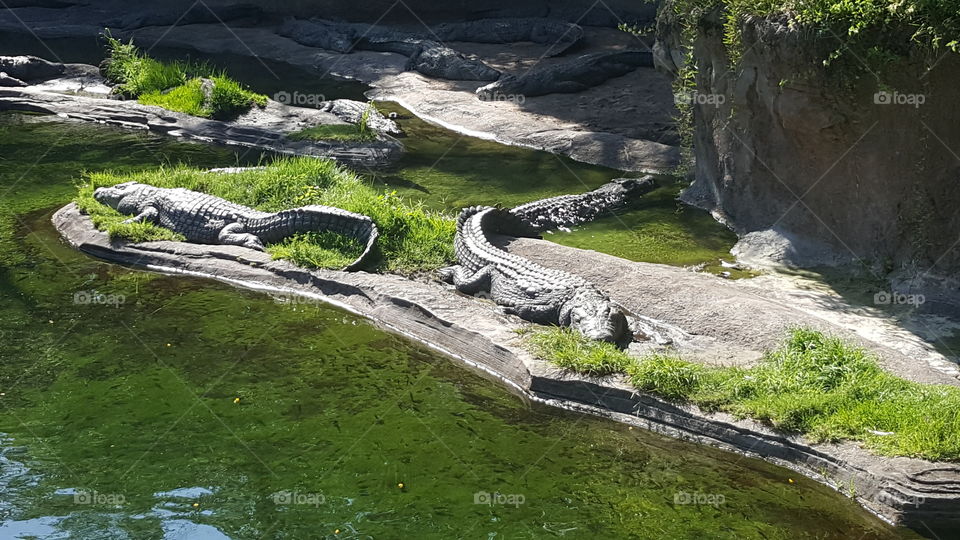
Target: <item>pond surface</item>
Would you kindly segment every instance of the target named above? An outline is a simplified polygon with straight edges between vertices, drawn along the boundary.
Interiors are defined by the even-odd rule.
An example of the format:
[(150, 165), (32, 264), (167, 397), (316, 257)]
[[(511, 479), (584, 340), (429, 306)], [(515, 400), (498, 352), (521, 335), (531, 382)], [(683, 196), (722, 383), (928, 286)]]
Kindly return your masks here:
[(131, 170), (178, 162), (207, 167), (254, 163), (260, 156), (238, 156), (224, 149), (39, 117), (0, 114), (0, 433), (0, 538), (560, 538), (894, 538), (912, 534), (886, 525), (845, 497), (789, 471), (756, 460), (664, 438), (608, 421), (531, 403), (425, 349), (382, 331), (343, 311), (311, 302), (282, 300), (205, 281), (134, 271), (88, 258), (64, 245), (48, 221), (53, 210), (70, 200), (82, 171)]

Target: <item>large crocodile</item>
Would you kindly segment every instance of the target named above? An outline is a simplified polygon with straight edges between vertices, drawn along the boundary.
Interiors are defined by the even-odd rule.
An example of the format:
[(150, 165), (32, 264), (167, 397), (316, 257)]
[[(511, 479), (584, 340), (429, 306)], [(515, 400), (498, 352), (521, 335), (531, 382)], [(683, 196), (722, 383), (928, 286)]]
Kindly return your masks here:
[(624, 311), (591, 283), (581, 278), (560, 270), (546, 268), (494, 246), (488, 238), (488, 234), (503, 233), (518, 236), (532, 235), (534, 231), (524, 222), (506, 210), (490, 207), (471, 207), (463, 210), (458, 219), (454, 248), (460, 265), (444, 270), (444, 277), (453, 281), (458, 290), (469, 295), (488, 291), (493, 300), (507, 312), (536, 323), (568, 326), (580, 331), (588, 338), (618, 343), (630, 334)]
[(234, 245), (263, 250), (265, 244), (276, 242), (295, 234), (316, 231), (330, 231), (358, 239), (365, 247), (363, 253), (345, 269), (352, 270), (359, 268), (370, 258), (379, 234), (376, 225), (369, 217), (328, 206), (312, 205), (270, 213), (260, 211), (210, 195), (181, 188), (161, 188), (135, 182), (128, 182), (109, 187), (96, 188), (94, 198), (99, 202), (115, 209), (121, 213), (135, 215), (126, 222), (151, 222), (183, 235), (188, 241), (196, 243)]
[(656, 186), (653, 176), (649, 175), (640, 178), (617, 178), (590, 192), (573, 195), (565, 195), (539, 200), (513, 208), (510, 212), (528, 224), (537, 232), (552, 229), (563, 229), (591, 221), (612, 210), (626, 206), (635, 198), (639, 197), (653, 190)]

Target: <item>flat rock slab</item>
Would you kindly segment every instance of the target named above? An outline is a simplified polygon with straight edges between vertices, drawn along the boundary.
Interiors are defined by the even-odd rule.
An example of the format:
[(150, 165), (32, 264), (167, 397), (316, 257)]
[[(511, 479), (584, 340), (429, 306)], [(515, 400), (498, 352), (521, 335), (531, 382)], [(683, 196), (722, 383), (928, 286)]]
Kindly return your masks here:
[[(268, 62), (282, 62), (311, 69), (320, 75), (361, 81), (374, 87), (368, 94), (371, 99), (397, 102), (424, 120), (470, 136), (569, 156), (579, 161), (626, 171), (662, 172), (674, 169), (680, 162), (678, 139), (673, 127), (673, 97), (669, 78), (651, 68), (642, 68), (580, 93), (527, 97), (484, 102), (474, 94), (483, 82), (437, 80), (406, 69), (406, 58), (400, 54), (365, 51), (343, 54), (306, 46), (279, 35), (269, 28), (226, 28), (221, 25), (187, 25), (139, 29), (129, 34), (143, 47), (158, 45), (196, 50), (209, 54), (233, 54), (256, 55), (268, 71)], [(570, 58), (542, 58), (549, 46), (532, 44), (505, 45), (450, 43), (451, 47), (467, 52), (497, 67), (522, 73), (532, 64), (554, 65), (565, 62)], [(596, 40), (606, 48), (621, 49), (623, 44), (610, 44), (604, 29), (585, 29), (588, 35), (603, 35)], [(518, 51), (516, 66), (499, 55), (506, 51)]]
[[(924, 522), (960, 527), (960, 466), (949, 463), (933, 463), (911, 458), (885, 458), (872, 455), (855, 444), (811, 444), (798, 437), (784, 436), (750, 420), (737, 420), (726, 414), (708, 414), (692, 406), (675, 404), (633, 390), (622, 377), (590, 378), (563, 372), (526, 352), (515, 330), (531, 326), (516, 317), (503, 315), (493, 302), (463, 295), (434, 280), (360, 272), (349, 273), (326, 270), (307, 270), (250, 249), (174, 242), (114, 243), (71, 203), (53, 215), (54, 225), (71, 245), (89, 254), (117, 263), (158, 271), (209, 278), (278, 295), (298, 295), (319, 299), (363, 315), (382, 327), (421, 342), (503, 382), (524, 395), (553, 404), (597, 414), (672, 436), (763, 458), (843, 490), (854, 489), (859, 503), (893, 522), (920, 528)], [(731, 358), (776, 342), (783, 329), (778, 325), (748, 325), (744, 319), (816, 324), (831, 333), (850, 334), (849, 330), (823, 319), (818, 322), (803, 305), (791, 306), (778, 292), (768, 293), (771, 284), (747, 285), (661, 265), (628, 262), (610, 256), (529, 239), (503, 239), (499, 242), (514, 252), (546, 265), (558, 266), (591, 279), (636, 312), (678, 324), (691, 336), (678, 344), (682, 355), (696, 355), (712, 343), (715, 360), (723, 359), (723, 347), (734, 347), (727, 353)], [(912, 374), (922, 380), (957, 383), (955, 378), (928, 365)], [(861, 339), (893, 366), (896, 350)]]
[(70, 119), (154, 132), (186, 139), (242, 147), (291, 155), (303, 155), (333, 159), (348, 166), (358, 168), (373, 168), (382, 167), (394, 162), (402, 155), (403, 149), (400, 143), (392, 139), (361, 143), (342, 143), (319, 141), (295, 141), (287, 139), (286, 135), (304, 128), (322, 124), (344, 124), (332, 114), (312, 109), (289, 107), (270, 100), (265, 108), (256, 107), (232, 121), (211, 120), (171, 111), (156, 106), (142, 105), (134, 101), (126, 101), (49, 91), (48, 87), (58, 88), (65, 85), (48, 80), (44, 85), (15, 88), (0, 88), (0, 110), (36, 112), (53, 114)]

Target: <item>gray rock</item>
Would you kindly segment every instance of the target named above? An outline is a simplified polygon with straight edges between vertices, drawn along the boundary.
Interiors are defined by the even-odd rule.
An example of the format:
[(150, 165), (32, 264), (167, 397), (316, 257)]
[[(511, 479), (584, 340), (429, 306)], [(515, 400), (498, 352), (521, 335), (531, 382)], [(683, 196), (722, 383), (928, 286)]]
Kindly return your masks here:
[(583, 30), (579, 25), (562, 21), (540, 18), (498, 18), (473, 21), (445, 23), (434, 26), (432, 30), (436, 38), (445, 41), (457, 41), (481, 43), (511, 43), (525, 41), (550, 45), (544, 56), (556, 56), (562, 54), (571, 47), (579, 43), (583, 36)]
[(64, 73), (65, 68), (64, 64), (56, 63), (32, 56), (0, 56), (0, 70), (9, 76), (22, 81), (30, 82), (51, 79), (59, 76)]
[(622, 52), (588, 54), (566, 63), (537, 68), (519, 76), (505, 75), (495, 82), (477, 89), (476, 94), (481, 100), (495, 100), (500, 96), (524, 96), (528, 97), (559, 93), (576, 93), (601, 84), (609, 79), (627, 74), (639, 67), (653, 67), (652, 53), (644, 51), (620, 51)]
[(480, 61), (471, 59), (433, 39), (430, 31), (420, 34), (397, 30), (392, 28), (350, 23), (338, 23), (316, 19), (307, 21), (287, 19), (277, 32), (302, 44), (344, 53), (356, 50), (365, 50), (396, 53), (409, 57), (406, 69), (415, 70), (427, 76), (452, 80), (469, 80), (492, 81), (501, 76), (499, 72)]
[[(332, 114), (344, 121), (355, 124), (359, 123), (367, 111), (371, 108), (371, 104), (345, 99), (338, 99), (329, 101), (323, 102), (319, 109)], [(399, 127), (396, 122), (385, 117), (378, 111), (375, 109), (369, 111), (366, 123), (369, 128), (375, 131), (392, 135), (403, 135), (403, 131)]]
[(0, 88), (0, 111), (9, 110), (53, 114), (65, 118), (171, 135), (184, 139), (223, 144), (293, 155), (306, 155), (333, 159), (348, 166), (364, 169), (382, 167), (394, 162), (402, 155), (403, 147), (397, 140), (385, 136), (371, 142), (353, 143), (325, 141), (293, 141), (286, 136), (295, 131), (320, 124), (335, 124), (343, 122), (332, 114), (314, 109), (286, 106), (270, 100), (264, 108), (255, 107), (231, 122), (197, 117), (152, 106), (142, 105), (133, 100), (122, 101), (50, 91), (39, 85), (20, 88)]
[(301, 44), (347, 54), (352, 50), (357, 39), (356, 33), (350, 25), (337, 24), (315, 19), (307, 21), (293, 18), (286, 18), (277, 31), (279, 35), (287, 37)]
[(22, 87), (27, 86), (27, 83), (16, 78), (10, 76), (4, 72), (0, 72), (0, 86), (5, 87)]

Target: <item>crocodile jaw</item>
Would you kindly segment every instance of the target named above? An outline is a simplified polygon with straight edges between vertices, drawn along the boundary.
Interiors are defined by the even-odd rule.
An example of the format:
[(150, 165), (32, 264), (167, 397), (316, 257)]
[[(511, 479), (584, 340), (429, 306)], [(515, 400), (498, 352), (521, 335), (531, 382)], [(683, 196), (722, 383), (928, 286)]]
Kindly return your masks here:
[(572, 306), (569, 313), (569, 325), (580, 332), (589, 339), (616, 343), (620, 341), (628, 330), (627, 321), (623, 312), (606, 298), (594, 291), (578, 291), (571, 300)]
[(126, 182), (109, 187), (101, 187), (94, 190), (94, 199), (100, 203), (117, 210), (121, 200), (126, 196), (134, 192), (141, 185), (136, 182)]

